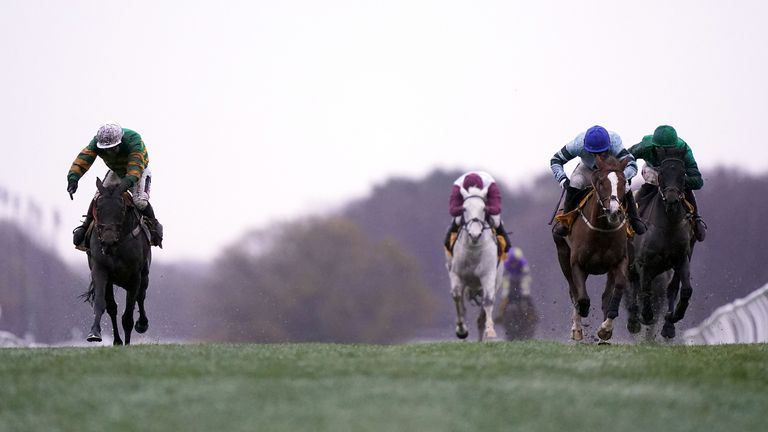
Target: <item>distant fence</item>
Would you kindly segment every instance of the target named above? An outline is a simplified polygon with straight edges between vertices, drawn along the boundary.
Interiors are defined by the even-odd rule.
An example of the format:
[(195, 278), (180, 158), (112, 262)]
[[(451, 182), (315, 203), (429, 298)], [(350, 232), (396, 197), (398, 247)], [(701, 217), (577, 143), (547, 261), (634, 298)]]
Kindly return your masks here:
[(713, 312), (703, 323), (696, 327), (684, 331), (683, 340), (688, 344), (715, 344), (768, 342), (768, 283), (761, 288), (753, 292), (746, 297), (720, 307)]

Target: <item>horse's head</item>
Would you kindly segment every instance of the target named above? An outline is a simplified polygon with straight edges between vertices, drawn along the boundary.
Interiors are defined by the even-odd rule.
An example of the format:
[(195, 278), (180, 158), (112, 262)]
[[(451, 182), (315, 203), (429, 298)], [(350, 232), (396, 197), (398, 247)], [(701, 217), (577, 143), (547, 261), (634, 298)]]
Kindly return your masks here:
[(94, 208), (94, 217), (98, 238), (102, 246), (102, 250), (106, 251), (120, 240), (120, 235), (127, 210), (128, 205), (119, 186), (120, 185), (104, 186), (101, 180), (97, 178), (96, 184), (99, 194), (96, 200)]
[(464, 227), (473, 242), (478, 242), (485, 229), (491, 229), (486, 221), (486, 199), (478, 188), (471, 187), (468, 194), (464, 197), (463, 210), (464, 208), (463, 219)]
[(655, 148), (657, 159), (661, 161), (658, 170), (658, 183), (660, 196), (664, 202), (667, 213), (670, 213), (682, 208), (681, 204), (684, 198), (685, 182), (686, 173), (684, 160), (685, 150), (677, 149)]
[(597, 155), (596, 160), (597, 169), (592, 172), (592, 184), (599, 204), (602, 209), (603, 213), (608, 219), (609, 223), (616, 224), (620, 222), (621, 214), (621, 207), (626, 191), (626, 178), (623, 172), (629, 161), (628, 157), (621, 161), (610, 155)]

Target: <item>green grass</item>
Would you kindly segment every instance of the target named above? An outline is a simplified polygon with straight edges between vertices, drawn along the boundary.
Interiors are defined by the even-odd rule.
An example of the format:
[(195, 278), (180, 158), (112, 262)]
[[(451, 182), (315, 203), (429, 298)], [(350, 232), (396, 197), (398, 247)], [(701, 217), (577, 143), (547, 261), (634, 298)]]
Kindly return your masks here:
[(391, 346), (314, 344), (238, 345), (149, 345), (115, 348), (0, 349), (0, 431), (294, 431), (301, 430), (350, 431), (382, 430), (399, 431), (572, 431), (601, 430), (659, 432), (674, 431), (764, 431), (768, 413), (768, 344), (701, 347), (640, 345), (626, 346), (565, 345), (547, 342), (518, 343), (445, 343)]

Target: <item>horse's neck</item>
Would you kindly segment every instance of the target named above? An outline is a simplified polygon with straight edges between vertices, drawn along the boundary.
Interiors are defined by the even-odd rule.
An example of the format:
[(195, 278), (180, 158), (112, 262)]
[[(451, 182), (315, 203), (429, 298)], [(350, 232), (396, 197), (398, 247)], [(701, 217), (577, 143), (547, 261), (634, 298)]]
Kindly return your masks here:
[(121, 236), (129, 234), (133, 231), (138, 224), (139, 217), (135, 208), (129, 205), (126, 209), (123, 219)]

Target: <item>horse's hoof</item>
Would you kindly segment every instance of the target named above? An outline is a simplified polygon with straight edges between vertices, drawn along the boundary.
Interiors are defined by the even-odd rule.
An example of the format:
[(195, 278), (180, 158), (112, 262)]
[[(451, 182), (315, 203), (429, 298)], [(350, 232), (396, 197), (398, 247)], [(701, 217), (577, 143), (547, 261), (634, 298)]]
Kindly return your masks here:
[(600, 330), (599, 328), (597, 335), (601, 342), (603, 342), (607, 343), (608, 340), (611, 339), (612, 335), (612, 330), (609, 330), (601, 328)]
[(598, 345), (611, 345), (611, 344), (608, 340), (600, 339), (599, 338)]
[(142, 334), (146, 332), (148, 328), (148, 320), (144, 320), (140, 319), (136, 322), (134, 328), (138, 333)]
[(123, 345), (123, 341), (120, 339), (115, 339), (113, 342), (113, 346), (121, 346)]
[(90, 334), (89, 334), (86, 340), (89, 342), (101, 342), (102, 340), (101, 336), (97, 334), (92, 333)]
[(589, 310), (590, 306), (590, 300), (591, 299), (587, 298), (586, 299), (582, 299), (577, 302), (578, 312), (581, 317), (584, 318), (588, 317)]
[(582, 341), (583, 339), (583, 330), (572, 330), (571, 339), (575, 341)]
[(664, 338), (668, 339), (672, 339), (676, 336), (676, 331), (674, 325), (667, 323), (666, 322), (662, 328), (661, 333), (661, 334)]
[(457, 330), (456, 333), (457, 338), (461, 339), (465, 339), (467, 338), (469, 334), (468, 331), (460, 332), (462, 331)]
[(629, 319), (627, 323), (627, 330), (632, 334), (636, 334), (640, 332), (641, 328), (641, 323), (636, 319)]
[(494, 329), (489, 329), (485, 331), (485, 338), (488, 339), (495, 339), (497, 338), (497, 334)]

